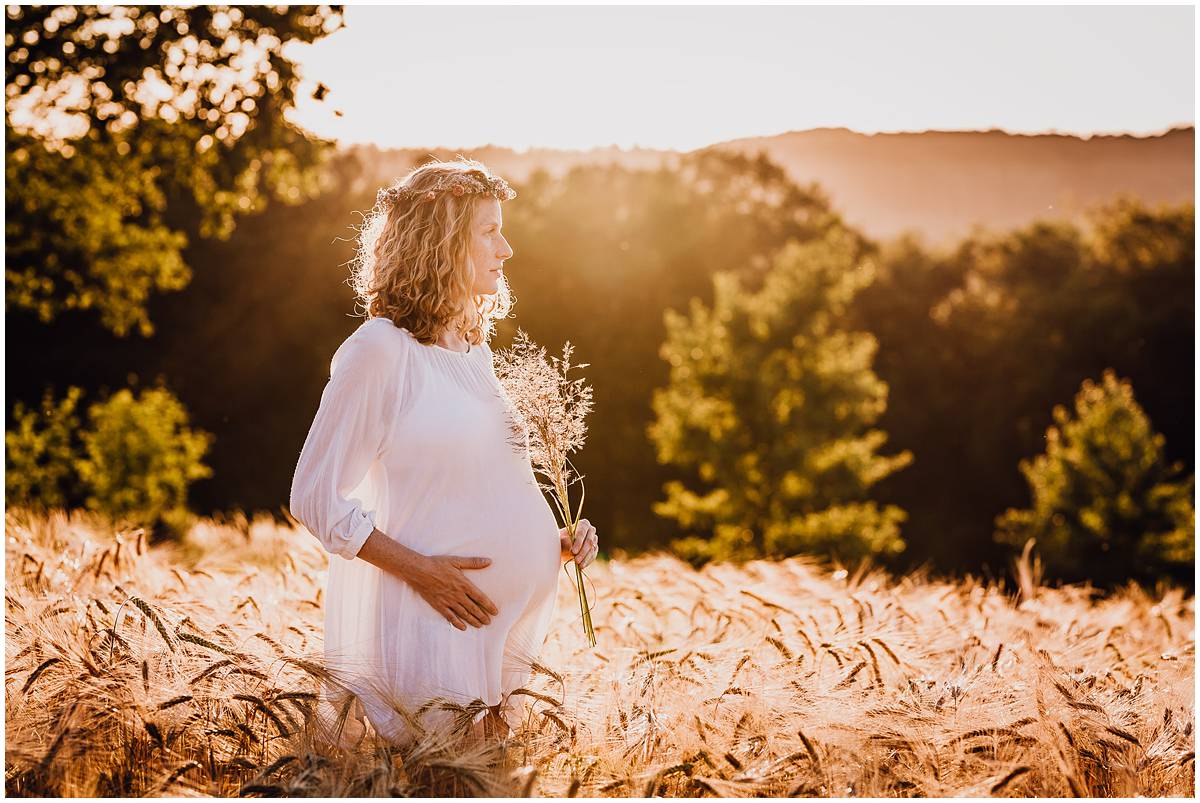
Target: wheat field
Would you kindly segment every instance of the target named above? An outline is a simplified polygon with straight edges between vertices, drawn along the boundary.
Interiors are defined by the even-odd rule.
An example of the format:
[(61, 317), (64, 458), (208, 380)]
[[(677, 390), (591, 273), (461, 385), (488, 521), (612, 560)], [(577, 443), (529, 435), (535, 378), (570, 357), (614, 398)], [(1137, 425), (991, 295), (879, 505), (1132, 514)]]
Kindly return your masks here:
[(836, 569), (803, 559), (693, 568), (663, 553), (592, 564), (596, 649), (585, 646), (574, 589), (563, 574), (554, 625), (524, 696), (525, 725), (500, 744), (468, 742), (461, 730), (434, 733), (401, 750), (369, 735), (352, 748), (332, 747), (328, 734), (340, 721), (321, 712), (321, 617), (326, 557), (310, 534), (263, 519), (202, 520), (182, 543), (148, 547), (140, 530), (119, 532), (90, 515), (6, 512), (6, 793), (24, 796), (835, 796), (1188, 796), (1194, 795), (1194, 599), (1175, 588), (1152, 593), (1133, 586), (1103, 597), (1084, 587), (1037, 588), (1026, 565), (1023, 587)]

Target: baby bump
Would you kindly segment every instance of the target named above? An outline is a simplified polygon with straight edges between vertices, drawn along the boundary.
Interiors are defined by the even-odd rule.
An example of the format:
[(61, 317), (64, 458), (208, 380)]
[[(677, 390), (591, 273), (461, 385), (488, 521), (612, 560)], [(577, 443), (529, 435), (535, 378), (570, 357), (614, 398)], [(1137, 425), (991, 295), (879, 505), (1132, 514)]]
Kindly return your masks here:
[(505, 548), (485, 548), (480, 554), (493, 560), (488, 567), (477, 570), (466, 570), (466, 577), (499, 608), (502, 618), (509, 619), (509, 614), (518, 615), (531, 600), (536, 600), (554, 592), (557, 576), (559, 547), (556, 533), (551, 533), (554, 539), (529, 537), (524, 543)]
[(453, 552), (457, 554), (490, 558), (491, 563), (483, 569), (465, 571), (466, 577), (480, 589), (500, 609), (502, 618), (509, 619), (508, 614), (518, 615), (529, 602), (555, 592), (560, 548), (557, 528), (552, 518), (548, 516), (542, 520), (500, 522), (478, 539), (461, 543)]
[(554, 588), (559, 550), (558, 529), (552, 513), (539, 494), (508, 498), (505, 505), (462, 506), (457, 510), (441, 510), (427, 517), (424, 524), (406, 527), (404, 543), (422, 554), (488, 558), (491, 564), (481, 569), (463, 569), (464, 575), (491, 599), (503, 612), (504, 606), (522, 605), (533, 594), (540, 594)]
[[(446, 554), (493, 557), (493, 563), (484, 569), (464, 569), (462, 574), (494, 604), (498, 611), (483, 628), (469, 624), (461, 631), (437, 611), (408, 583), (395, 576), (385, 576), (381, 583), (376, 635), (383, 678), (396, 693), (417, 698), (452, 692), (470, 692), (467, 696), (484, 696), (493, 703), (503, 672), (507, 670), (506, 653), (513, 649), (522, 654), (535, 652), (538, 645), (526, 644), (529, 617), (554, 599), (558, 569), (556, 532), (552, 543), (544, 538), (537, 550), (535, 539), (527, 539), (523, 549), (495, 550), (487, 554), (486, 544), (463, 544), (476, 549), (453, 550)], [(515, 636), (521, 644), (511, 644)]]
[[(485, 595), (499, 611), (491, 624), (503, 627), (515, 621), (529, 604), (554, 593), (556, 589), (559, 549), (558, 533), (551, 518), (548, 526), (514, 526), (513, 522), (496, 522), (500, 526), (468, 535), (444, 533), (434, 544), (410, 546), (420, 553), (432, 556), (455, 556), (465, 558), (488, 558), (491, 562), (484, 568), (460, 568), (465, 579)], [(403, 579), (385, 573), (380, 601), (380, 615), (386, 629), (389, 610), (393, 617), (402, 611), (425, 618), (434, 617), (455, 632), (459, 632)]]

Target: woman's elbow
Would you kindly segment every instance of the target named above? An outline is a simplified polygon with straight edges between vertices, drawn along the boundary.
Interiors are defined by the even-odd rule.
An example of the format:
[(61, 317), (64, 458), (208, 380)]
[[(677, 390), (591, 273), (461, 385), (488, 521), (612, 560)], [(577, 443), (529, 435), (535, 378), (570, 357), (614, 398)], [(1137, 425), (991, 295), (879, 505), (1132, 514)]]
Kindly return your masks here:
[(316, 523), (313, 501), (313, 495), (301, 485), (293, 484), (289, 496), (289, 511), (292, 517), (312, 533), (319, 532), (313, 527)]
[(331, 516), (327, 505), (322, 504), (319, 495), (303, 487), (293, 487), (289, 500), (289, 507), (292, 517), (297, 521), (314, 537), (325, 551), (330, 554), (343, 554), (344, 547), (333, 531), (337, 528), (330, 523)]

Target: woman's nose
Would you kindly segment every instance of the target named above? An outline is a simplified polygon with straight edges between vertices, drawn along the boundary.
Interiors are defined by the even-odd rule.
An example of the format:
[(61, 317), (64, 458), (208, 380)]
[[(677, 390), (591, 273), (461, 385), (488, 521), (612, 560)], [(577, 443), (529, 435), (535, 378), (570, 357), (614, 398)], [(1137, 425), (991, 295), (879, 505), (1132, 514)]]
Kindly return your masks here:
[(507, 240), (504, 240), (504, 245), (500, 253), (498, 256), (503, 259), (508, 259), (512, 257), (514, 252)]

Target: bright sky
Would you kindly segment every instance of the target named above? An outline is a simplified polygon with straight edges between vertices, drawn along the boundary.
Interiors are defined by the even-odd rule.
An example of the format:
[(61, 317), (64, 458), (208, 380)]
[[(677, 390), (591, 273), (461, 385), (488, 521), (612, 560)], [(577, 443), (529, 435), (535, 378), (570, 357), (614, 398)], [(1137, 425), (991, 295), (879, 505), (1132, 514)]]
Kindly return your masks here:
[[(541, 6), (350, 6), (346, 12), (346, 28), (315, 44), (289, 51), (301, 61), (307, 91), (294, 119), (315, 132), (348, 143), (372, 142), (385, 147), (483, 146), (579, 148), (613, 145), (686, 150), (730, 139), (818, 127), (845, 127), (861, 132), (1002, 129), (1013, 132), (1152, 133), (1195, 122), (1194, 7), (1075, 6), (1065, 7)], [(322, 105), (307, 99), (318, 80), (331, 89)]]

